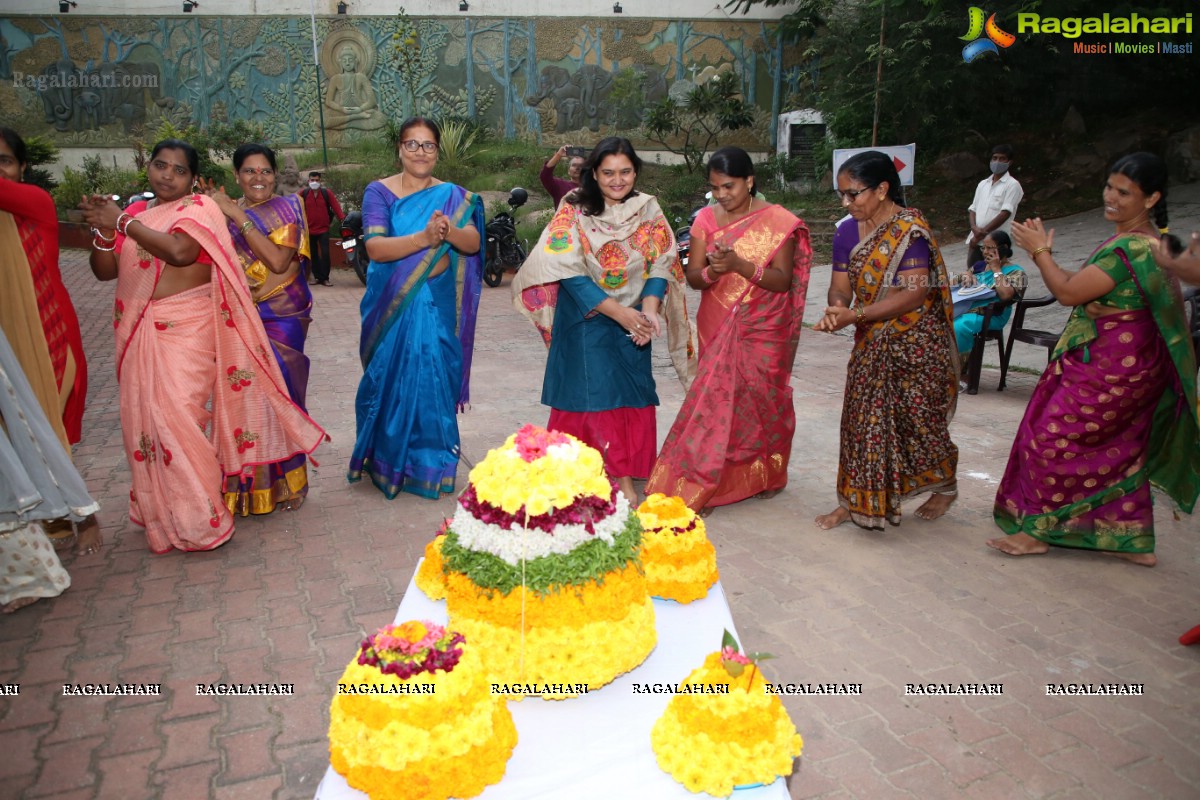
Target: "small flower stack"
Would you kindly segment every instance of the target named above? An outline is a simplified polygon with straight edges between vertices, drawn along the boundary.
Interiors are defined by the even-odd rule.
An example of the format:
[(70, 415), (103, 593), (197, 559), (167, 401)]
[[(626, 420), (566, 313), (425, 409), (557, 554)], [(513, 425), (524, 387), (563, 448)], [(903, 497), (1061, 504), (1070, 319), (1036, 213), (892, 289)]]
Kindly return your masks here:
[(366, 793), (373, 800), (443, 800), (478, 796), (488, 785), (500, 782), (517, 741), (517, 733), (505, 701), (491, 693), (478, 646), (464, 642), (464, 636), (428, 622), (410, 621), (386, 627), (363, 641), (359, 653), (342, 674), (332, 705), (329, 735), (331, 765), (352, 787)]
[(772, 783), (779, 777), (791, 774), (794, 760), (802, 751), (802, 740), (778, 695), (767, 693), (765, 680), (754, 659), (770, 658), (769, 654), (742, 655), (731, 635), (726, 631), (723, 649), (706, 657), (703, 665), (688, 676), (685, 683), (703, 687), (727, 685), (726, 694), (703, 692), (674, 695), (651, 730), (651, 742), (659, 767), (691, 791), (726, 797), (736, 788)]
[(707, 538), (704, 521), (679, 498), (656, 493), (649, 496), (637, 510), (643, 529), (642, 559), (651, 596), (669, 599), (684, 603), (703, 598), (719, 578), (715, 549)]
[(526, 425), (474, 468), (440, 548), (449, 620), (454, 628), (488, 652), (488, 668), (494, 680), (523, 687), (515, 696), (538, 694), (547, 699), (562, 699), (599, 688), (642, 663), (657, 643), (653, 606), (638, 557), (642, 539), (637, 514), (605, 474), (600, 453), (568, 435)]

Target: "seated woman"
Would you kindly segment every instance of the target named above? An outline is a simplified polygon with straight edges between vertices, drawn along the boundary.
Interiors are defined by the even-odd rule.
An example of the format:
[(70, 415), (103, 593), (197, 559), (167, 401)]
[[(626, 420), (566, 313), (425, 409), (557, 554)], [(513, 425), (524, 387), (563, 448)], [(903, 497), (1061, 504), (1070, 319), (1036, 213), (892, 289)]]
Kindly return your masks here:
[(1195, 355), (1187, 335), (1178, 283), (1155, 263), (1154, 254), (1167, 221), (1167, 167), (1161, 159), (1150, 153), (1133, 153), (1113, 164), (1103, 190), (1104, 215), (1115, 226), (1114, 235), (1099, 246), (1077, 273), (1062, 269), (1053, 257), (1054, 230), (1046, 232), (1040, 218), (1013, 224), (1013, 237), (1041, 273), (1048, 289), (1062, 304), (1075, 306), (1046, 370), (1039, 381), (1019, 426), (994, 504), (993, 518), (1006, 536), (990, 540), (987, 545), (1011, 556), (1044, 554), (1053, 546), (1104, 551), (1143, 566), (1156, 565), (1152, 485), (1190, 514), (1200, 493), (1200, 425), (1197, 415)]
[[(1007, 302), (1023, 294), (1028, 282), (1027, 275), (1022, 267), (1009, 263), (1013, 253), (1011, 239), (1005, 231), (994, 231), (987, 236), (980, 245), (984, 260), (975, 264), (972, 270), (957, 276), (957, 284), (967, 288), (979, 285), (993, 288), (996, 296), (980, 300), (954, 319), (954, 327), (957, 349), (964, 360), (973, 348), (974, 338), (982, 329), (984, 309), (997, 299)], [(1012, 315), (1012, 306), (1008, 305), (990, 320), (989, 329), (995, 331), (1002, 330)]]

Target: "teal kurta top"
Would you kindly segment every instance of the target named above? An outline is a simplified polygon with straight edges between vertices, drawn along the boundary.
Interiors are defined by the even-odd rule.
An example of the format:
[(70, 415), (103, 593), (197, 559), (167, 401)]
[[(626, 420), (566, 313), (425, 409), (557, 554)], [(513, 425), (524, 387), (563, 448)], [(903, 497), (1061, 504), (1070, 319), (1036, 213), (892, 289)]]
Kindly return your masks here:
[[(543, 404), (562, 411), (579, 412), (604, 411), (622, 407), (639, 408), (659, 404), (651, 367), (651, 345), (635, 346), (623, 327), (595, 309), (610, 295), (589, 278), (580, 276), (561, 280), (542, 395)], [(666, 279), (649, 278), (641, 295), (663, 298), (667, 287)]]

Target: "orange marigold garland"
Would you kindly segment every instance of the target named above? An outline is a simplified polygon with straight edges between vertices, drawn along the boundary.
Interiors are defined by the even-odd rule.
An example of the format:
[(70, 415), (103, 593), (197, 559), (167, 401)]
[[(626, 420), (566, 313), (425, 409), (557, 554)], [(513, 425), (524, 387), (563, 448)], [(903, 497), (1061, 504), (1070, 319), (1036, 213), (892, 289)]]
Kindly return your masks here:
[(642, 560), (646, 574), (648, 589), (651, 595), (686, 603), (703, 598), (719, 578), (715, 549), (707, 538), (704, 521), (688, 507), (681, 498), (655, 493), (646, 498), (637, 510), (643, 529)]
[(426, 545), (424, 553), (424, 559), (418, 568), (415, 578), (416, 586), (430, 599), (435, 601), (444, 599), (446, 595), (444, 569), (441, 546), (445, 539), (445, 522), (435, 538)]
[(374, 800), (442, 800), (473, 797), (501, 779), (518, 738), (504, 699), (491, 693), (478, 646), (465, 644), (461, 632), (452, 632), (428, 622), (410, 622), (386, 627), (364, 641), (359, 653), (344, 671), (331, 707), (330, 756), (334, 769), (345, 777), (350, 786), (366, 793)]
[(727, 694), (675, 694), (651, 730), (651, 743), (659, 766), (689, 790), (725, 797), (737, 786), (769, 783), (792, 772), (793, 760), (801, 754), (803, 741), (777, 695), (767, 693), (765, 680), (754, 659), (769, 658), (767, 654), (742, 655), (727, 631), (723, 649), (706, 657), (704, 664), (689, 675), (684, 683), (705, 686), (722, 684), (729, 687)]

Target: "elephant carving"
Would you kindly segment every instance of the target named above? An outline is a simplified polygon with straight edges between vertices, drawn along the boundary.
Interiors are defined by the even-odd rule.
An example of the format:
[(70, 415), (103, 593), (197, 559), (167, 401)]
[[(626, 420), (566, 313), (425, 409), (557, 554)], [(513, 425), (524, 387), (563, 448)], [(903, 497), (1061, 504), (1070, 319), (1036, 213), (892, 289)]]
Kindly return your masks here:
[(561, 67), (549, 65), (542, 68), (539, 77), (537, 92), (525, 98), (526, 105), (536, 106), (546, 99), (550, 99), (557, 115), (556, 132), (561, 133), (580, 127), (580, 88), (572, 79), (571, 73)]
[(572, 81), (578, 85), (579, 93), (581, 120), (591, 131), (598, 132), (601, 122), (607, 121), (606, 101), (612, 86), (613, 77), (611, 73), (596, 65), (583, 65), (572, 77)]
[(70, 60), (64, 59), (47, 65), (40, 74), (37, 91), (43, 103), (46, 121), (59, 131), (99, 130), (101, 126), (121, 121), (127, 134), (135, 125), (145, 121), (148, 101), (164, 108), (172, 103), (172, 99), (163, 97), (160, 86), (160, 73), (157, 65), (130, 62), (102, 64), (82, 71)]

